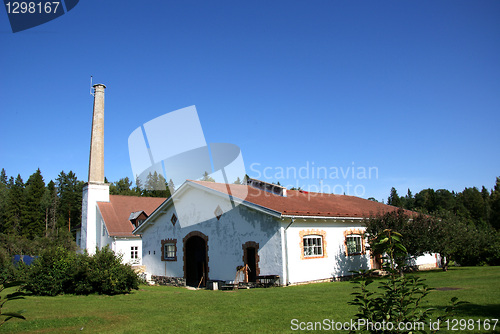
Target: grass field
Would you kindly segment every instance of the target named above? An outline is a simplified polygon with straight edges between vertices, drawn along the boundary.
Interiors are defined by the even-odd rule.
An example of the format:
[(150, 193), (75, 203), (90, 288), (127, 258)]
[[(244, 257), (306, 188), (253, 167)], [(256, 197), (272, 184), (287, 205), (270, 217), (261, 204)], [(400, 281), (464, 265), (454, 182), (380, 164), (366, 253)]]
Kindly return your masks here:
[[(141, 286), (140, 290), (127, 295), (109, 296), (78, 296), (68, 295), (53, 297), (30, 297), (7, 304), (4, 311), (25, 309), (26, 321), (13, 319), (0, 328), (0, 333), (64, 333), (72, 332), (103, 333), (182, 333), (186, 332), (203, 333), (270, 333), (297, 332), (291, 330), (291, 319), (305, 322), (329, 319), (345, 322), (353, 318), (356, 308), (347, 304), (354, 285), (348, 282), (336, 282), (277, 288), (230, 291), (209, 291), (203, 290), (193, 291), (182, 288), (151, 286)], [(429, 307), (439, 307), (447, 305), (452, 296), (471, 302), (456, 313), (455, 319), (475, 319), (474, 331), (449, 331), (455, 333), (465, 332), (470, 333), (500, 333), (500, 322), (495, 331), (478, 331), (477, 319), (482, 323), (486, 319), (500, 318), (500, 289), (499, 285), (500, 267), (465, 267), (463, 268), (451, 268), (448, 272), (436, 271), (417, 273), (420, 277), (425, 278), (428, 285), (435, 288), (456, 288), (457, 290), (446, 289), (433, 291), (427, 299)]]

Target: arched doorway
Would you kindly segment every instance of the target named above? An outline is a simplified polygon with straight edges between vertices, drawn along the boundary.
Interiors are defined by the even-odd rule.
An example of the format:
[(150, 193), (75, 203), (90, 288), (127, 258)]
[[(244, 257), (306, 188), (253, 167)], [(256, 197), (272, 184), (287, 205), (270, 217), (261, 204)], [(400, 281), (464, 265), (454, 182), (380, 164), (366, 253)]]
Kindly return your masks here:
[(257, 278), (260, 274), (259, 263), (259, 258), (258, 254), (259, 244), (253, 241), (249, 241), (242, 245), (243, 251), (243, 259), (244, 265), (248, 265), (248, 271), (246, 279), (247, 282), (256, 282)]
[(208, 279), (208, 244), (207, 246), (208, 237), (200, 232), (191, 232), (183, 239), (184, 249), (184, 277), (188, 286), (205, 286)]

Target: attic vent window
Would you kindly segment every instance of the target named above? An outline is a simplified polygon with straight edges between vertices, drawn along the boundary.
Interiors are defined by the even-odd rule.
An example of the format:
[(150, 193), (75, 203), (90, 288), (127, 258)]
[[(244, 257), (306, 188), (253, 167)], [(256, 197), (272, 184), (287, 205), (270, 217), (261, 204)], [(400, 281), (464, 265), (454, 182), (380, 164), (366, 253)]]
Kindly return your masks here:
[(177, 222), (177, 218), (175, 214), (176, 213), (174, 213), (171, 218), (171, 221), (174, 226), (175, 226), (176, 222)]
[(214, 212), (215, 216), (216, 216), (217, 220), (220, 220), (221, 217), (224, 212), (223, 211), (220, 207), (219, 205), (218, 205)]

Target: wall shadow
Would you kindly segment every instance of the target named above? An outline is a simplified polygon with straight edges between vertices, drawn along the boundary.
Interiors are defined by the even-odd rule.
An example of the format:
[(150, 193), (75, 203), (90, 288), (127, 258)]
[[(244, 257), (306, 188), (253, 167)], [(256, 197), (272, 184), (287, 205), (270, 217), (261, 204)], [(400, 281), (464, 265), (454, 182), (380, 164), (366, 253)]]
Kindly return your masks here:
[(369, 269), (369, 257), (365, 255), (353, 255), (347, 256), (342, 246), (339, 246), (337, 251), (335, 255), (335, 268), (331, 274), (333, 278), (337, 277), (339, 278), (353, 275), (352, 271), (357, 271), (363, 269)]

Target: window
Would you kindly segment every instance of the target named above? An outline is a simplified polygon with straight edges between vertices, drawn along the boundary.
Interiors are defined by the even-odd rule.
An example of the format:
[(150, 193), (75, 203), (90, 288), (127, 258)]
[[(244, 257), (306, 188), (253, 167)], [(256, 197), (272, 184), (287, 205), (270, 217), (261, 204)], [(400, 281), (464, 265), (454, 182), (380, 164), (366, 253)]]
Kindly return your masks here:
[(314, 229), (309, 229), (307, 230), (301, 230), (299, 233), (300, 257), (301, 260), (323, 258), (327, 258), (327, 250), (326, 231), (322, 230)]
[(177, 261), (177, 256), (176, 251), (177, 253), (176, 239), (167, 239), (161, 241), (162, 248), (160, 249), (162, 250), (161, 259), (163, 261)]
[(346, 250), (347, 255), (358, 255), (363, 253), (363, 243), (362, 236), (360, 235), (348, 235), (345, 240)]
[(101, 220), (102, 228), (102, 236), (106, 236), (107, 232), (106, 227), (103, 220), (102, 222)]
[(303, 237), (303, 253), (304, 257), (309, 257), (316, 256), (314, 257), (323, 256), (323, 249), (322, 236), (318, 235), (308, 235)]
[(138, 246), (132, 246), (131, 249), (131, 259), (138, 259)]
[(164, 255), (166, 260), (170, 260), (175, 258), (176, 256), (176, 248), (175, 244), (171, 244), (169, 243), (164, 245), (165, 249), (164, 250)]

